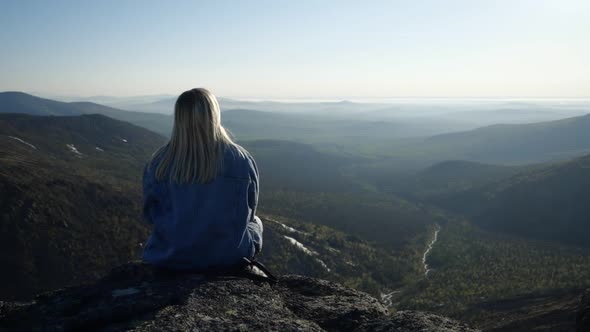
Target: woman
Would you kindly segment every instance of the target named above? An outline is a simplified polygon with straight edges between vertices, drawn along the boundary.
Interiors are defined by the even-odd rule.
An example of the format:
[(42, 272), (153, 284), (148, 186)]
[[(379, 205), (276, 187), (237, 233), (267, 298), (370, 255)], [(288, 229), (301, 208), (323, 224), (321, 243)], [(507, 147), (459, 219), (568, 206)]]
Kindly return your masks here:
[(214, 269), (226, 269), (241, 265), (244, 258), (250, 259), (261, 250), (263, 228), (260, 219), (255, 216), (258, 199), (258, 171), (254, 160), (246, 150), (233, 142), (221, 125), (219, 104), (214, 96), (206, 89), (199, 88), (186, 91), (180, 95), (175, 104), (174, 127), (169, 143), (156, 151), (146, 166), (143, 179), (144, 219), (155, 226), (145, 246), (143, 257), (144, 261), (164, 268), (205, 270)]

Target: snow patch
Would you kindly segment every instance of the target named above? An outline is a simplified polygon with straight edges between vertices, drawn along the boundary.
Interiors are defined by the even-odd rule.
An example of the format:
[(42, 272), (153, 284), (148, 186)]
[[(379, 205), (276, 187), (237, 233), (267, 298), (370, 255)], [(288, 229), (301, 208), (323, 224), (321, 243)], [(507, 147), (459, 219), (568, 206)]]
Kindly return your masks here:
[(309, 249), (306, 247), (301, 243), (292, 237), (286, 236), (283, 237), (288, 240), (291, 244), (295, 246), (302, 251), (307, 254), (313, 256), (318, 255), (318, 253), (314, 251)]
[(13, 139), (32, 148), (35, 149), (37, 149), (37, 147), (29, 143), (18, 137), (13, 136), (9, 136), (9, 138)]
[[(320, 255), (316, 252), (306, 247), (300, 242), (293, 238), (288, 236), (284, 236), (285, 240), (286, 239), (293, 245), (305, 253), (311, 256), (317, 256)], [(321, 259), (317, 258), (315, 258), (316, 261), (329, 272), (331, 271), (325, 263)]]
[(289, 232), (294, 233), (301, 233), (301, 232), (293, 228), (282, 223), (278, 222), (279, 226), (280, 225)]
[(328, 246), (326, 246), (326, 250), (327, 249), (332, 252), (335, 253), (340, 253), (341, 251), (335, 248)]
[(66, 145), (70, 150), (71, 152), (75, 154), (79, 157), (83, 156), (82, 155), (82, 153), (80, 153), (76, 147), (72, 144), (66, 144)]
[(331, 272), (330, 268), (320, 259), (316, 258), (315, 260), (328, 272)]
[(100, 152), (104, 152), (104, 150), (98, 147), (95, 147), (96, 150)]
[(128, 142), (126, 139), (122, 138), (121, 139), (122, 141), (126, 143)]
[(306, 232), (298, 230), (283, 223), (279, 221), (272, 218), (266, 217), (266, 221), (267, 220), (271, 221), (281, 226), (281, 228), (282, 228), (288, 232), (292, 233), (307, 234)]

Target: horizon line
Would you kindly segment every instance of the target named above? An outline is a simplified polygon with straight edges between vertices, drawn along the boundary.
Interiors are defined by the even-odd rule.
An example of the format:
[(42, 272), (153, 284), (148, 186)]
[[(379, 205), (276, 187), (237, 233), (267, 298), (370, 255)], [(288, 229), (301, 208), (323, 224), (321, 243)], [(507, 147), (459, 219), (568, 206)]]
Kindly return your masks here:
[[(284, 96), (276, 97), (266, 96), (262, 97), (258, 96), (241, 96), (223, 95), (219, 94), (218, 98), (257, 102), (271, 101), (280, 102), (342, 102), (367, 101), (372, 100), (376, 101), (395, 100), (432, 100), (436, 99), (445, 100), (590, 100), (590, 96), (345, 96), (330, 96), (322, 97), (318, 96), (314, 97), (304, 96)], [(106, 94), (86, 95), (87, 96), (46, 93), (37, 91), (9, 90), (5, 90), (0, 92), (20, 92), (44, 98), (57, 98), (78, 99), (82, 102), (84, 99), (105, 98), (137, 98), (160, 97), (164, 98), (177, 96), (176, 94), (166, 93), (141, 94), (127, 95), (110, 95)]]

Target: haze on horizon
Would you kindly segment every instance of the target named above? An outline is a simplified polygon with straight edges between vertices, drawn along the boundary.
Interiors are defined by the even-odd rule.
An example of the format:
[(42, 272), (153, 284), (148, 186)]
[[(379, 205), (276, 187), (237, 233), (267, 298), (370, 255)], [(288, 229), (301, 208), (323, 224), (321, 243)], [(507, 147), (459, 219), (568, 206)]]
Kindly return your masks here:
[(352, 99), (398, 97), (473, 97), (590, 98), (590, 2), (582, 0), (431, 1), (369, 1), (362, 3), (350, 1), (255, 1), (177, 2), (107, 1), (0, 1), (0, 91), (15, 90), (47, 95), (86, 96), (108, 95), (113, 96), (176, 94), (192, 86), (206, 86), (219, 95), (237, 98), (307, 98)]

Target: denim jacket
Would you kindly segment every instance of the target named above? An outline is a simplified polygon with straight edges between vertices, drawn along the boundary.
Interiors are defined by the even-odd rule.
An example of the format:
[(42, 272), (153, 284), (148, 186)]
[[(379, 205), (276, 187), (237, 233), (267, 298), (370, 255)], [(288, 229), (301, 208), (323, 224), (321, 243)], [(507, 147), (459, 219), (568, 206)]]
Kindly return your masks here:
[(241, 264), (243, 257), (252, 258), (262, 247), (262, 225), (255, 217), (259, 191), (258, 170), (254, 160), (246, 150), (239, 146), (227, 146), (224, 153), (223, 166), (215, 179), (211, 182), (204, 184), (195, 183), (177, 184), (168, 180), (159, 182), (155, 178), (155, 171), (159, 161), (157, 155), (151, 164), (146, 165), (143, 178), (143, 212), (144, 220), (153, 225), (152, 232), (144, 248), (143, 257), (144, 261), (162, 267), (176, 269), (199, 269), (226, 268)]

